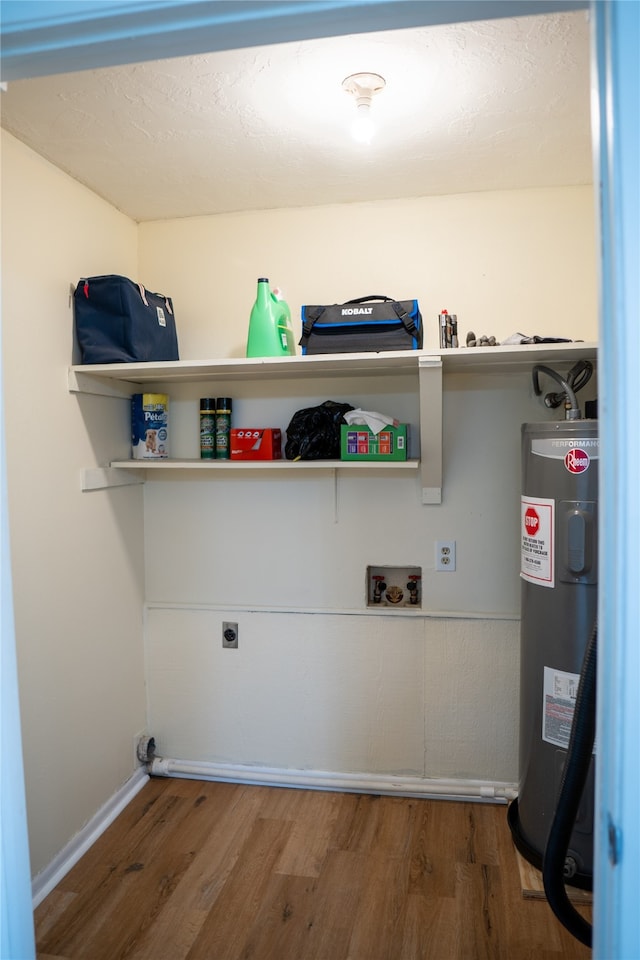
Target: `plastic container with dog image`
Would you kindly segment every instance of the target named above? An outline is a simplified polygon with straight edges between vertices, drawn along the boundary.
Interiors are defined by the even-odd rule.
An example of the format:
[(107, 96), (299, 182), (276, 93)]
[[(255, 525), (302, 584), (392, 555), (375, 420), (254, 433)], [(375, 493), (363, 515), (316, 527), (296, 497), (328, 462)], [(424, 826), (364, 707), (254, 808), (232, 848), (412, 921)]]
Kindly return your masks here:
[(131, 399), (132, 447), (132, 459), (150, 459), (169, 458), (168, 427), (169, 398), (167, 394), (145, 393), (143, 394), (134, 394)]

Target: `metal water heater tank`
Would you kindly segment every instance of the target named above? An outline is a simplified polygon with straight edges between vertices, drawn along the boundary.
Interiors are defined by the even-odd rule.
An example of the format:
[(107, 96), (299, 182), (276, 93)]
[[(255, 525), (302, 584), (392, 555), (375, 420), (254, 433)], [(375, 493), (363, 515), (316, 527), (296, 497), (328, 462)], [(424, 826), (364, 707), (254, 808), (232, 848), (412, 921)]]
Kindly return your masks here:
[[(508, 818), (516, 848), (540, 870), (560, 788), (583, 659), (597, 614), (597, 521), (599, 441), (597, 420), (573, 420), (559, 422), (522, 424), (521, 573), (521, 617), (519, 796), (509, 807)], [(565, 882), (591, 889), (593, 871), (594, 762), (593, 758), (565, 862)]]

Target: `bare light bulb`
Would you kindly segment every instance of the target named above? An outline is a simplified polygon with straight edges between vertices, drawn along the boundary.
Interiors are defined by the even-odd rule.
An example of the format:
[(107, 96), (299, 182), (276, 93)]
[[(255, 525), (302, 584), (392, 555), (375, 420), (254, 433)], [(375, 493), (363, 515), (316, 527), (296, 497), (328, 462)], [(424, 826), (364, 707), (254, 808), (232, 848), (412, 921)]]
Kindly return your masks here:
[(379, 74), (371, 73), (356, 73), (345, 78), (342, 83), (342, 88), (356, 100), (356, 116), (351, 128), (352, 135), (355, 140), (364, 144), (370, 143), (375, 132), (375, 127), (371, 117), (370, 109), (372, 100), (375, 95), (384, 89), (386, 82)]
[(374, 124), (371, 115), (369, 103), (362, 103), (357, 106), (356, 117), (352, 126), (352, 135), (353, 139), (360, 143), (369, 144), (373, 137), (375, 130)]

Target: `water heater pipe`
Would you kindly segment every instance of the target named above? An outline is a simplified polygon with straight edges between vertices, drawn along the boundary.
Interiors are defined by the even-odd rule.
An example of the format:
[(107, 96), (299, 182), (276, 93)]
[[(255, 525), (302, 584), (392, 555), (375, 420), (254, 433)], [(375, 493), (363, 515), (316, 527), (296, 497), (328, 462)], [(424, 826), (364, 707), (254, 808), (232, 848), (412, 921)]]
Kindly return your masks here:
[(300, 771), (182, 760), (169, 758), (155, 757), (147, 766), (147, 772), (153, 776), (176, 777), (258, 785), (364, 793), (377, 793), (387, 795), (458, 799), (492, 802), (503, 802), (513, 799), (517, 792), (510, 784), (494, 784), (483, 781), (385, 777), (372, 777), (304, 770)]
[(532, 376), (534, 389), (536, 396), (540, 396), (542, 392), (539, 383), (539, 373), (544, 373), (556, 381), (562, 388), (568, 400), (570, 406), (566, 413), (566, 420), (572, 420), (581, 419), (580, 411), (575, 392), (570, 385), (567, 379), (564, 378), (553, 369), (544, 365), (537, 365), (533, 367)]

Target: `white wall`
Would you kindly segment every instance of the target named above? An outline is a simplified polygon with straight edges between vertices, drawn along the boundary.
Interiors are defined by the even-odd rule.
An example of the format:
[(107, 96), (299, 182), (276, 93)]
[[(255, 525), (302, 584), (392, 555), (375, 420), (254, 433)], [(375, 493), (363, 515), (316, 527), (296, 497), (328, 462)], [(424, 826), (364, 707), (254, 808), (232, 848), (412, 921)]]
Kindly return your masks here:
[(128, 405), (123, 401), (102, 402), (92, 397), (77, 398), (67, 392), (66, 375), (72, 354), (72, 315), (68, 290), (82, 275), (112, 272), (137, 274), (137, 227), (131, 221), (3, 131), (2, 136), (2, 307), (8, 477), (16, 630), (29, 830), (33, 873), (40, 871), (134, 771), (133, 740), (145, 725), (144, 685), (141, 635), (143, 588), (142, 491), (133, 487), (90, 493), (80, 491), (80, 469), (107, 462), (113, 452), (128, 453)]
[(143, 284), (174, 296), (180, 327), (181, 354), (184, 358), (244, 356), (249, 312), (254, 301), (257, 277), (265, 276), (283, 289), (297, 324), (302, 303), (330, 303), (370, 294), (419, 299), (427, 332), (425, 347), (437, 346), (437, 314), (444, 308), (456, 314), (463, 337), (468, 330), (504, 338), (517, 331), (531, 334), (596, 339), (597, 321), (594, 201), (591, 186), (482, 193), (245, 213), (140, 224), (140, 273)]
[[(533, 395), (530, 374), (447, 376), (444, 399), (444, 481), (442, 506), (422, 506), (417, 475), (341, 474), (336, 486), (330, 472), (295, 477), (263, 473), (150, 481), (145, 487), (145, 522), (149, 722), (162, 754), (190, 759), (277, 767), (509, 781), (517, 780), (520, 436), (521, 422), (554, 418)], [(370, 293), (419, 298), (427, 329), (426, 346), (437, 345), (437, 313), (444, 307), (458, 314), (460, 329), (504, 337), (515, 332), (596, 340), (595, 241), (592, 190), (587, 187), (483, 194), (230, 215), (145, 224), (140, 226), (140, 277), (147, 286), (174, 296), (183, 359), (243, 355), (256, 278), (264, 274), (284, 288), (296, 319), (302, 302), (331, 302)], [(393, 414), (418, 427), (416, 384), (401, 378), (354, 380), (344, 377), (321, 384), (259, 383), (194, 384), (171, 389), (174, 454), (197, 457), (197, 398), (213, 393), (234, 397), (234, 422), (239, 426), (286, 426), (294, 410), (331, 397)], [(374, 618), (365, 608), (365, 567), (380, 564), (421, 566), (424, 592), (422, 618)], [(457, 573), (434, 573), (434, 540), (457, 539)], [(220, 651), (220, 623), (226, 619), (240, 622), (239, 652)]]
[[(165, 756), (216, 764), (260, 766), (295, 772), (303, 779), (305, 771), (360, 775), (363, 783), (379, 776), (421, 779), (480, 780), (512, 784), (517, 778), (518, 624), (509, 620), (429, 619), (395, 616), (255, 612), (233, 609), (162, 608), (152, 605), (147, 618), (147, 680), (149, 692), (149, 723)], [(219, 640), (221, 619), (239, 621), (239, 650), (222, 650)]]
[[(327, 473), (295, 481), (262, 473), (221, 480), (162, 479), (145, 485), (82, 494), (80, 470), (129, 453), (127, 402), (69, 395), (65, 385), (72, 348), (69, 285), (88, 273), (122, 272), (175, 297), (183, 358), (242, 355), (256, 277), (265, 274), (284, 286), (295, 317), (302, 301), (338, 300), (368, 292), (420, 297), (430, 346), (436, 343), (435, 316), (443, 306), (458, 313), (463, 333), (469, 326), (501, 336), (518, 331), (596, 338), (594, 244), (590, 189), (534, 191), (268, 212), (137, 226), (8, 135), (3, 133), (3, 305), (8, 462), (16, 621), (32, 866), (39, 872), (132, 773), (134, 736), (149, 724), (162, 752), (195, 759), (338, 771), (507, 780), (516, 779), (518, 626), (517, 525), (519, 423), (542, 415), (526, 375), (508, 375), (497, 385), (481, 376), (448, 378), (445, 395), (445, 487), (442, 507), (420, 505), (418, 477), (348, 476), (335, 485)], [(235, 421), (286, 424), (295, 408), (332, 396), (384, 407), (417, 424), (415, 385), (394, 377), (353, 383), (346, 377), (315, 387), (275, 383), (265, 397), (262, 384), (220, 384), (214, 392), (234, 396)], [(423, 567), (425, 617), (372, 618), (364, 609), (364, 570), (369, 563), (414, 564)], [(179, 452), (196, 453), (196, 384), (172, 390), (172, 425)], [(433, 539), (447, 536), (458, 540), (458, 573), (447, 578), (433, 574)], [(238, 656), (220, 650), (220, 620), (239, 619), (242, 639)], [(145, 709), (141, 612), (145, 596), (148, 703)]]

